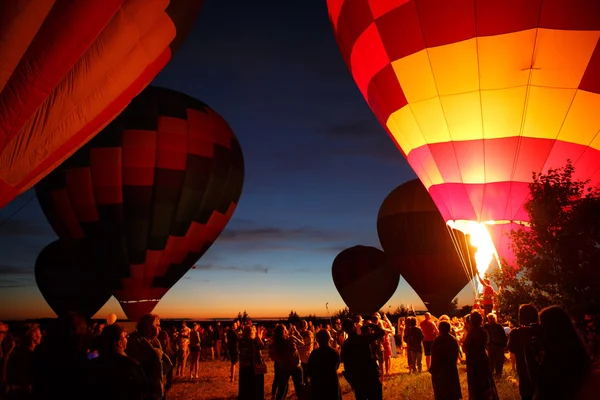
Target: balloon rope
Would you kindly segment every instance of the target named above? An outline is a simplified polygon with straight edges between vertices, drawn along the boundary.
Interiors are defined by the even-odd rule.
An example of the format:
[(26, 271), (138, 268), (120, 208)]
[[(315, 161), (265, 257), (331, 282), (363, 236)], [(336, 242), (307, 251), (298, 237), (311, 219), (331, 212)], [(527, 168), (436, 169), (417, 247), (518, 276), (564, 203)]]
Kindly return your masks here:
[(24, 208), (36, 197), (35, 192), (31, 198), (30, 198), (22, 205), (5, 219), (1, 222), (0, 223), (0, 228), (3, 226), (19, 212)]
[[(462, 251), (463, 247), (459, 244), (459, 240), (454, 233), (454, 230), (447, 225), (446, 226), (449, 234), (452, 240), (454, 246), (456, 250), (459, 255), (463, 269), (466, 275), (469, 279), (469, 283), (473, 291), (474, 297), (477, 297), (477, 288), (474, 282), (474, 271), (470, 255), (468, 254), (465, 256)], [(467, 239), (465, 235), (463, 235), (465, 242), (465, 248), (468, 249), (469, 247), (467, 242), (466, 244)]]

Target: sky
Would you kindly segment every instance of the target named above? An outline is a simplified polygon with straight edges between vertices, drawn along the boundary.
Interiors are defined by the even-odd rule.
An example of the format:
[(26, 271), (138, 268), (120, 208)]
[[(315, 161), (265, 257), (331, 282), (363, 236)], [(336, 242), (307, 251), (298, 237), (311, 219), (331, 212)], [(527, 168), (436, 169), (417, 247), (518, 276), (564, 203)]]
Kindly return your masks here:
[[(250, 2), (246, 0), (207, 0), (193, 31), (174, 58), (156, 78), (152, 84), (180, 91), (203, 101), (225, 118), (239, 139), (244, 154), (246, 170), (244, 188), (235, 214), (220, 237), (189, 272), (168, 292), (154, 311), (164, 318), (232, 318), (245, 309), (254, 318), (287, 316), (292, 309), (302, 316), (313, 314), (324, 316), (345, 306), (333, 283), (331, 272), (332, 261), (341, 250), (359, 244), (380, 247), (376, 230), (378, 208), (391, 190), (416, 176), (377, 121), (357, 88), (340, 54), (329, 22), (325, 0), (290, 0), (275, 2)], [(39, 251), (56, 239), (30, 189), (0, 211), (0, 320), (26, 319), (55, 316), (36, 287), (33, 270)], [(413, 304), (418, 309), (424, 309), (423, 303), (405, 281), (401, 280), (399, 287), (384, 309), (395, 308), (401, 304)], [(101, 318), (111, 313), (124, 316), (116, 300), (112, 298), (95, 316)], [(459, 296), (460, 304), (473, 302), (467, 287)]]

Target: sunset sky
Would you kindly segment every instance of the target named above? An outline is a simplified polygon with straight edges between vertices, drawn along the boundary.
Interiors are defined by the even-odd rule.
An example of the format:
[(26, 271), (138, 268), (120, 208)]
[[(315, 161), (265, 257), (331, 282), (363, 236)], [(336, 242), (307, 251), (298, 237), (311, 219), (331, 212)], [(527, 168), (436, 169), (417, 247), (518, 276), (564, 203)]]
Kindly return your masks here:
[[(184, 92), (207, 103), (227, 120), (241, 143), (246, 163), (245, 185), (238, 207), (226, 229), (212, 247), (160, 302), (154, 312), (165, 318), (229, 318), (246, 309), (252, 317), (286, 316), (293, 309), (301, 316), (309, 314), (327, 315), (326, 302), (331, 312), (345, 307), (331, 277), (332, 260), (342, 249), (358, 244), (379, 246), (376, 229), (377, 212), (385, 196), (398, 185), (416, 177), (407, 163), (378, 123), (356, 87), (337, 47), (328, 18), (325, 2), (321, 0), (292, 0), (276, 2), (218, 1), (207, 1), (193, 32), (171, 62), (152, 84)], [(55, 316), (36, 287), (33, 272), (36, 257), (44, 246), (56, 239), (31, 191), (20, 196), (0, 212), (0, 320), (22, 319)], [(423, 309), (423, 303), (402, 279), (399, 288), (384, 309), (404, 303)], [(101, 317), (114, 312), (123, 317), (117, 301), (112, 297), (96, 316)], [(472, 303), (468, 287), (459, 297), (462, 304)]]

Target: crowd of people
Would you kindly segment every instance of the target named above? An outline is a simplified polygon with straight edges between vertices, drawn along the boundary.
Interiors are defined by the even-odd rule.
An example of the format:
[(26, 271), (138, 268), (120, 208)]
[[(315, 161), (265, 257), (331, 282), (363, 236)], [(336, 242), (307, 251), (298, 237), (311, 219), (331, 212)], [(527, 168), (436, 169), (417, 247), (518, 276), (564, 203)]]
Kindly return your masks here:
[[(463, 318), (433, 317), (427, 312), (421, 317), (409, 316), (392, 323), (386, 314), (376, 313), (366, 319), (357, 316), (317, 327), (304, 319), (297, 324), (277, 324), (271, 330), (250, 321), (225, 324), (218, 322), (204, 326), (195, 322), (189, 328), (186, 322), (161, 329), (160, 317), (149, 313), (138, 321), (136, 330), (130, 333), (117, 323), (106, 326), (98, 323), (88, 326), (84, 318), (74, 314), (59, 319), (53, 328), (44, 333), (37, 324), (26, 324), (9, 334), (7, 325), (0, 322), (0, 399), (118, 399), (165, 400), (174, 379), (197, 379), (202, 373), (201, 360), (219, 360), (229, 365), (229, 380), (238, 384), (238, 400), (264, 400), (265, 372), (272, 367), (274, 374), (270, 396), (275, 400), (287, 398), (291, 379), (298, 399), (333, 400), (343, 399), (338, 372), (343, 364), (342, 376), (350, 385), (357, 400), (377, 400), (383, 397), (382, 383), (390, 371), (391, 357), (406, 357), (408, 374), (430, 373), (434, 399), (498, 399), (496, 380), (502, 376), (505, 363), (512, 362), (518, 376), (519, 390), (522, 399), (591, 399), (599, 397), (591, 358), (566, 312), (558, 307), (548, 307), (539, 312), (533, 305), (521, 305), (517, 327), (502, 326), (494, 313), (484, 314), (483, 310), (475, 310)], [(458, 368), (461, 363), (466, 363), (468, 393), (462, 393)]]

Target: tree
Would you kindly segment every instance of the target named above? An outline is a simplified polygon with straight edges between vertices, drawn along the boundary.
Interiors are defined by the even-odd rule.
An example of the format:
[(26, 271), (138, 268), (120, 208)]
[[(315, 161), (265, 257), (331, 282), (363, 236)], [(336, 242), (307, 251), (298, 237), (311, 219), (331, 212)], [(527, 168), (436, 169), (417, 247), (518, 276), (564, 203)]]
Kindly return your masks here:
[(470, 314), (472, 310), (473, 307), (470, 305), (464, 305), (461, 309), (456, 312), (456, 317), (460, 318)]
[(317, 314), (310, 314), (303, 318), (307, 321), (309, 321), (313, 322), (313, 325), (317, 320), (318, 319), (316, 315)]
[(406, 317), (407, 315), (407, 307), (403, 304), (398, 305), (396, 308), (391, 314), (392, 316), (399, 317)]
[(241, 325), (245, 325), (246, 323), (250, 318), (249, 314), (248, 314), (245, 309), (242, 314), (242, 312), (238, 312), (238, 315), (236, 319), (240, 322)]
[(331, 318), (334, 320), (338, 318), (341, 320), (348, 319), (346, 318), (351, 318), (355, 315), (351, 313), (350, 312), (347, 306), (345, 309), (335, 311), (332, 315)]
[(589, 181), (581, 181), (573, 179), (574, 169), (570, 159), (565, 167), (548, 170), (547, 174), (533, 174), (533, 181), (529, 184), (530, 198), (525, 204), (525, 209), (529, 216), (530, 220), (528, 225), (510, 233), (511, 247), (515, 255), (515, 263), (509, 264), (503, 259), (504, 267), (493, 274), (493, 278), (501, 288), (498, 297), (500, 310), (514, 318), (520, 304), (531, 303), (540, 308), (553, 304), (561, 305), (576, 318), (581, 318), (588, 313), (598, 313), (600, 309), (600, 269), (598, 265), (600, 258), (600, 192), (598, 188), (588, 188)]
[(448, 307), (448, 311), (447, 315), (450, 316), (456, 316), (458, 312), (458, 298), (454, 298), (452, 302), (450, 303)]
[(300, 322), (300, 318), (297, 313), (293, 310), (291, 310), (288, 317), (288, 322), (292, 324), (296, 325)]

